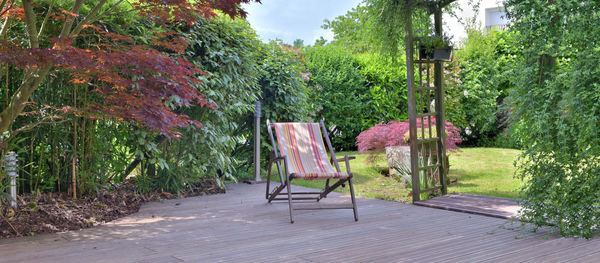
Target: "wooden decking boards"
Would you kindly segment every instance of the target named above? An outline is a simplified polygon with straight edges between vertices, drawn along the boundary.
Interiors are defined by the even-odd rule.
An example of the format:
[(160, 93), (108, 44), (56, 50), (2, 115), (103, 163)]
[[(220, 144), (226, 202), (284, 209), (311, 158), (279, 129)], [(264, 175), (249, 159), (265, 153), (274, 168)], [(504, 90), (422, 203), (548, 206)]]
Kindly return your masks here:
[(454, 193), (426, 200), (414, 202), (417, 205), (447, 210), (452, 211), (482, 215), (506, 219), (516, 218), (521, 207), (518, 204), (516, 200), (512, 199), (496, 197), (465, 194)]
[[(518, 223), (502, 219), (379, 200), (358, 198), (359, 222), (354, 222), (352, 210), (308, 210), (296, 211), (294, 224), (289, 223), (288, 207), (285, 202), (268, 204), (264, 198), (264, 184), (250, 185), (230, 185), (227, 194), (190, 198), (145, 204), (138, 213), (95, 228), (80, 231), (5, 240), (0, 240), (0, 262), (222, 262), (512, 262), (600, 262), (600, 239), (584, 240), (558, 237), (545, 231), (531, 232), (522, 229)], [(335, 194), (321, 201), (323, 205), (346, 203), (349, 198)]]

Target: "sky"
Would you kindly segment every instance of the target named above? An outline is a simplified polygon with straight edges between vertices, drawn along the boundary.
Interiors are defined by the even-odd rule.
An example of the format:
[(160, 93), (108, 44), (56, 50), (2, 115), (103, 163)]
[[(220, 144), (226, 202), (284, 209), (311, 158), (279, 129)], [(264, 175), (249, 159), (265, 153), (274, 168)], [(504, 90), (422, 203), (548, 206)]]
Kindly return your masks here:
[(333, 33), (329, 30), (325, 30), (321, 28), (324, 19), (332, 20), (336, 17), (344, 14), (351, 9), (359, 4), (363, 0), (261, 0), (262, 4), (254, 3), (243, 7), (248, 13), (247, 19), (263, 41), (281, 39), (285, 43), (292, 44), (297, 39), (303, 39), (305, 45), (311, 45), (322, 36), (328, 40), (333, 40)]
[[(325, 30), (321, 28), (324, 19), (333, 20), (335, 17), (346, 14), (349, 10), (357, 6), (363, 0), (261, 0), (262, 4), (254, 3), (242, 6), (248, 13), (248, 21), (261, 38), (262, 40), (267, 41), (277, 39), (281, 39), (284, 43), (291, 44), (297, 39), (303, 39), (305, 45), (311, 45), (322, 36), (329, 41), (333, 39), (333, 33), (329, 30)], [(464, 19), (475, 16), (482, 25), (484, 22), (484, 9), (501, 6), (501, 0), (457, 0), (462, 10), (457, 10), (458, 16)], [(456, 19), (445, 13), (443, 18), (444, 24), (444, 32), (453, 36), (453, 42), (457, 42), (466, 37), (465, 27)], [(471, 2), (480, 2), (480, 8), (478, 13), (474, 13)]]

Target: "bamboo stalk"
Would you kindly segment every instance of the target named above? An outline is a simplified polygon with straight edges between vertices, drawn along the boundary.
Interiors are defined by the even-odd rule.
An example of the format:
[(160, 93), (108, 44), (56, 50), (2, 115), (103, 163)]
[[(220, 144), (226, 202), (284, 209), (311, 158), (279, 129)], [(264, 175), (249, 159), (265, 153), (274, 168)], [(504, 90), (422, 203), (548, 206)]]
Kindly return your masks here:
[[(30, 145), (29, 162), (30, 164), (33, 163), (34, 149), (33, 144), (34, 146), (35, 136), (35, 132), (32, 131), (33, 134), (34, 132), (34, 136), (31, 137)], [(29, 181), (29, 187), (31, 192), (35, 190), (32, 186), (33, 186), (33, 182), (32, 178), (33, 172), (33, 165), (30, 165), (29, 168), (29, 175), (28, 173)], [(25, 192), (25, 187), (23, 183), (23, 192)]]
[[(73, 121), (73, 147), (72, 168), (72, 195), (75, 200), (77, 197), (77, 173), (76, 169), (77, 149), (77, 118), (78, 117), (74, 116)], [(77, 88), (75, 85), (74, 90), (73, 103), (75, 108), (77, 108)]]
[(8, 107), (9, 103), (9, 64), (6, 64), (6, 104)]
[(56, 136), (53, 136), (52, 139), (52, 162), (53, 172), (55, 176), (57, 184), (57, 191), (60, 192), (61, 192), (61, 185), (59, 169), (58, 160), (57, 154), (58, 155), (56, 144)]
[(38, 161), (38, 165), (37, 174), (35, 182), (35, 189), (38, 189), (39, 182), (41, 175), (42, 167), (44, 163), (43, 161), (44, 157), (44, 154), (45, 150), (43, 149), (41, 149)]

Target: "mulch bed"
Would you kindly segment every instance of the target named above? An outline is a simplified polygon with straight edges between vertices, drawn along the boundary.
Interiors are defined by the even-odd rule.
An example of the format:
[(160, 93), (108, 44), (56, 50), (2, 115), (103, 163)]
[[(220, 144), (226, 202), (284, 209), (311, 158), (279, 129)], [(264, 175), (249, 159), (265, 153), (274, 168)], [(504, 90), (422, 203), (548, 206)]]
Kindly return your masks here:
[(24, 236), (29, 236), (44, 233), (62, 232), (87, 228), (111, 221), (128, 215), (137, 212), (143, 203), (158, 200), (221, 193), (226, 192), (213, 180), (206, 180), (190, 186), (191, 191), (182, 196), (176, 196), (167, 192), (143, 194), (136, 192), (134, 186), (126, 184), (109, 191), (104, 191), (92, 197), (82, 197), (75, 200), (64, 193), (42, 193), (22, 195), (18, 196), (18, 208), (14, 209), (10, 207), (0, 206), (0, 239)]

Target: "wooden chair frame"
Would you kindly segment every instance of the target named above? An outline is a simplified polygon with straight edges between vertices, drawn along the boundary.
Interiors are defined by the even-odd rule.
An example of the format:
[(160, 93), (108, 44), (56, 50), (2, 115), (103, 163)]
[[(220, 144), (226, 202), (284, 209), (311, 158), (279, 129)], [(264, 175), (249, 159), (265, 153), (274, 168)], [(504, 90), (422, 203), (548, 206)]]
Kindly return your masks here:
[[(291, 187), (291, 182), (294, 178), (289, 169), (289, 160), (287, 156), (280, 156), (278, 149), (277, 143), (274, 137), (270, 121), (267, 119), (267, 126), (268, 132), (271, 142), (273, 148), (267, 170), (266, 197), (268, 203), (279, 200), (287, 200), (289, 204), (290, 222), (294, 224), (293, 215), (293, 210), (300, 210), (327, 209), (353, 209), (354, 217), (355, 221), (358, 221), (358, 216), (353, 184), (352, 180), (353, 176), (348, 162), (356, 157), (347, 155), (339, 159), (335, 158), (335, 153), (330, 140), (323, 120), (320, 121), (320, 126), (322, 130), (322, 135), (325, 139), (327, 147), (331, 156), (331, 163), (334, 165), (337, 172), (341, 173), (338, 162), (344, 161), (346, 165), (347, 178), (341, 178), (330, 186), (330, 178), (326, 179), (325, 187), (322, 191), (314, 192), (292, 192)], [(322, 199), (327, 197), (327, 195), (340, 186), (344, 187), (347, 182), (349, 186), (352, 204), (351, 206), (345, 205), (310, 207), (294, 207), (293, 200), (314, 200), (318, 202)], [(272, 165), (275, 164), (277, 168), (281, 184), (270, 191)], [(283, 189), (287, 189), (287, 192), (282, 192)], [(285, 169), (282, 169), (282, 162)], [(277, 197), (279, 196), (287, 196), (285, 197)]]

